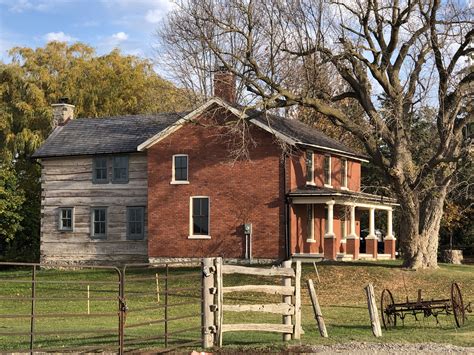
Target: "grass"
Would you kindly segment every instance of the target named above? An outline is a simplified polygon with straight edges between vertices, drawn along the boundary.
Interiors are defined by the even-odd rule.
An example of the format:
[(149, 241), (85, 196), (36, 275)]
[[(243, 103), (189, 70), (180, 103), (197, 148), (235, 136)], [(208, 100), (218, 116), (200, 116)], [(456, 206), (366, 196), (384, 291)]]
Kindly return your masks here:
[[(469, 318), (464, 328), (455, 328), (453, 316), (438, 316), (439, 325), (433, 316), (416, 322), (409, 314), (405, 320), (405, 325), (383, 333), (383, 337), (376, 339), (372, 336), (363, 288), (370, 282), (374, 285), (378, 298), (383, 288), (390, 288), (397, 302), (404, 302), (407, 294), (411, 300), (416, 299), (418, 289), (423, 289), (423, 299), (449, 298), (451, 281), (455, 280), (460, 284), (465, 303), (474, 300), (474, 266), (441, 265), (437, 270), (416, 272), (403, 270), (398, 262), (355, 262), (351, 263), (329, 263), (317, 264), (321, 283), (317, 279), (313, 266), (308, 264), (303, 265), (302, 296), (302, 322), (305, 333), (300, 341), (292, 341), (289, 345), (329, 344), (353, 341), (382, 342), (436, 342), (467, 346), (474, 346), (474, 315)], [(46, 334), (36, 336), (34, 348), (66, 350), (88, 345), (93, 350), (102, 350), (110, 346), (112, 351), (117, 341), (117, 299), (118, 291), (117, 274), (112, 270), (40, 270), (37, 274), (38, 280), (36, 296), (44, 298), (62, 298), (63, 300), (37, 300), (35, 313), (50, 316), (37, 318), (35, 330)], [(126, 350), (163, 348), (163, 339), (143, 340), (144, 337), (158, 337), (164, 334), (164, 324), (155, 321), (164, 318), (164, 270), (131, 269), (127, 271), (125, 288), (128, 309), (126, 323)], [(29, 332), (31, 300), (6, 300), (5, 297), (31, 297), (31, 283), (8, 283), (4, 280), (31, 280), (31, 271), (24, 269), (8, 269), (0, 271), (0, 351), (28, 349), (29, 336), (1, 335), (6, 332)], [(182, 318), (169, 323), (167, 332), (177, 332), (169, 342), (169, 346), (200, 339), (200, 282), (198, 269), (181, 268), (171, 270), (168, 287), (175, 290), (168, 298), (168, 304), (182, 304), (168, 309), (170, 318)], [(282, 349), (281, 334), (250, 332), (224, 333), (224, 347), (229, 350)], [(323, 339), (319, 336), (306, 286), (308, 277), (314, 280), (329, 335), (329, 339)], [(261, 322), (281, 323), (281, 316), (261, 313), (237, 313), (225, 312), (224, 323)], [(224, 303), (268, 303), (281, 301), (278, 297), (255, 293), (225, 294)], [(254, 277), (238, 275), (224, 275), (224, 285), (281, 283), (276, 278)], [(157, 302), (155, 276), (157, 270), (160, 278), (159, 285), (161, 291), (160, 302)], [(90, 285), (91, 315), (87, 316), (87, 284)], [(26, 318), (14, 319), (1, 317), (13, 314), (24, 314)], [(66, 318), (65, 313), (77, 315)], [(69, 282), (65, 284), (55, 282), (60, 280)]]

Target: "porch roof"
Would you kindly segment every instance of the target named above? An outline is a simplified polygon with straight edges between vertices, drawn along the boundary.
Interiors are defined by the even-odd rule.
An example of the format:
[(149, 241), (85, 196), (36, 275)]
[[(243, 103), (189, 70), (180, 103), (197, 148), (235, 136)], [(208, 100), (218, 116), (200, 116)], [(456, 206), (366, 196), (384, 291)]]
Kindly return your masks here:
[(354, 201), (354, 203), (362, 202), (375, 203), (385, 205), (391, 205), (396, 206), (398, 205), (396, 199), (385, 196), (378, 195), (342, 189), (335, 189), (331, 188), (307, 185), (307, 186), (298, 188), (289, 192), (287, 196), (291, 198), (325, 198), (323, 197), (331, 198), (348, 202)]

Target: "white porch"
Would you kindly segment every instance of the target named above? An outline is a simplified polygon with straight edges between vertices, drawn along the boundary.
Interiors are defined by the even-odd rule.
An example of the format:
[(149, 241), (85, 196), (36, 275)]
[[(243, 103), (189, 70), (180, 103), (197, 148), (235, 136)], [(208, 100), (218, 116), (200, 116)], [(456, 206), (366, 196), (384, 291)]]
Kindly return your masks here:
[[(305, 190), (305, 194), (290, 193), (292, 206), (303, 205), (310, 206), (311, 211), (318, 206), (325, 206), (325, 229), (324, 234), (321, 238), (319, 252), (315, 253), (296, 252), (292, 254), (293, 258), (304, 261), (333, 260), (382, 260), (395, 259), (395, 245), (396, 239), (393, 232), (393, 209), (397, 205), (394, 200), (374, 195), (350, 192), (341, 193), (332, 191), (321, 196), (321, 191), (316, 190), (314, 194), (308, 194)], [(369, 221), (368, 234), (365, 239), (365, 250), (359, 250), (361, 239), (357, 232), (356, 223), (356, 214), (361, 211), (368, 211)], [(386, 212), (386, 234), (383, 239), (383, 252), (379, 253), (378, 248), (379, 240), (376, 234), (375, 226), (376, 210)], [(340, 225), (345, 224), (338, 236), (334, 231), (334, 207), (347, 211), (347, 218), (339, 221)]]

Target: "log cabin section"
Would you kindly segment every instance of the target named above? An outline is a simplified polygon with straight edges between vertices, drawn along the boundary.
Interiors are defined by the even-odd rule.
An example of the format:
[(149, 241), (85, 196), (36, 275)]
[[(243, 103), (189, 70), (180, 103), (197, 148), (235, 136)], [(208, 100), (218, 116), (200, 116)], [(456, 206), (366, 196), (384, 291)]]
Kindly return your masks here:
[[(87, 156), (60, 158), (46, 158), (41, 161), (42, 171), (42, 195), (41, 206), (42, 210), (41, 231), (41, 261), (45, 263), (60, 262), (80, 264), (119, 264), (133, 262), (144, 262), (148, 261), (147, 246), (147, 181), (146, 154), (134, 153), (128, 155), (128, 181), (124, 183), (112, 183), (112, 168), (108, 166), (108, 183), (93, 183), (93, 172), (94, 156)], [(105, 235), (94, 236), (94, 212), (96, 208), (105, 208)], [(139, 214), (135, 220), (142, 220), (142, 231), (132, 236), (128, 224), (131, 210), (135, 211), (138, 209), (143, 211), (143, 216)], [(103, 156), (110, 161), (116, 155)], [(69, 227), (69, 217), (65, 211), (70, 211), (71, 222)]]

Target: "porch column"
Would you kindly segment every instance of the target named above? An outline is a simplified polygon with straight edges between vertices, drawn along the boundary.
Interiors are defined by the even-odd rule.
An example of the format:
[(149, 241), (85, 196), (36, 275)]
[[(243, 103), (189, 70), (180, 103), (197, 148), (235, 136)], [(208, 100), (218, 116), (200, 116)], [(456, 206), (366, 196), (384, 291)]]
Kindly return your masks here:
[(386, 254), (390, 254), (391, 258), (391, 259), (395, 259), (395, 249), (396, 239), (393, 234), (393, 226), (392, 219), (393, 211), (394, 210), (391, 209), (387, 210), (387, 234), (384, 238), (384, 253)]
[(365, 240), (366, 240), (366, 253), (368, 254), (372, 254), (374, 259), (377, 259), (377, 254), (378, 240), (376, 235), (375, 234), (375, 207), (374, 209), (373, 207), (369, 209), (369, 233)]
[(327, 202), (326, 201), (327, 208), (326, 229), (326, 233), (324, 237), (324, 258), (328, 260), (336, 260), (336, 256), (337, 252), (336, 247), (336, 239), (333, 226), (334, 222), (334, 205), (336, 203), (332, 200)]
[(359, 258), (359, 246), (360, 242), (359, 238), (356, 233), (355, 211), (356, 207), (355, 205), (351, 205), (350, 208), (350, 232), (346, 239), (347, 239), (346, 246), (346, 252), (347, 254), (351, 254), (353, 255), (353, 259), (356, 260)]

